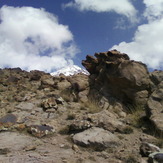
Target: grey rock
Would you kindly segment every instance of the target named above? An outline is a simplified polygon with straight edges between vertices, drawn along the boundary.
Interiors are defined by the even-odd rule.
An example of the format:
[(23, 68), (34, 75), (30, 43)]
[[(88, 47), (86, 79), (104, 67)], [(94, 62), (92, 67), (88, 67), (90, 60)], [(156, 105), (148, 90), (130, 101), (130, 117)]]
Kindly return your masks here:
[(114, 131), (120, 128), (124, 128), (124, 126), (122, 122), (118, 120), (118, 116), (117, 115), (112, 113), (107, 110), (104, 110), (98, 113), (92, 114), (88, 114), (88, 119), (92, 122), (93, 126), (104, 128), (106, 130), (110, 131)]
[(32, 111), (34, 108), (36, 106), (32, 103), (26, 102), (22, 102), (16, 106), (16, 108), (21, 110), (24, 111)]
[(153, 144), (149, 143), (142, 143), (140, 147), (140, 152), (142, 156), (147, 157), (152, 153), (157, 152), (161, 151), (160, 150), (160, 148)]
[(1, 132), (0, 135), (0, 139), (1, 149), (3, 149), (7, 148), (11, 151), (14, 151), (21, 150), (27, 146), (33, 141), (35, 141), (37, 140), (33, 137), (26, 135), (25, 135), (18, 133), (14, 132), (10, 132), (6, 131), (8, 132)]
[(89, 146), (91, 147), (95, 147), (95, 149), (100, 150), (102, 150), (108, 147), (113, 147), (113, 148), (118, 145), (118, 139), (119, 141), (118, 137), (117, 137), (110, 132), (103, 129), (101, 128), (93, 127), (89, 129), (77, 134), (73, 136), (73, 139), (74, 143), (82, 146), (89, 147)]
[(17, 117), (13, 114), (8, 114), (4, 116), (5, 117), (0, 118), (0, 131), (5, 130), (10, 130), (8, 129), (12, 128), (13, 124), (14, 126), (17, 121)]
[(149, 155), (148, 163), (163, 163), (163, 151), (159, 152), (155, 152)]

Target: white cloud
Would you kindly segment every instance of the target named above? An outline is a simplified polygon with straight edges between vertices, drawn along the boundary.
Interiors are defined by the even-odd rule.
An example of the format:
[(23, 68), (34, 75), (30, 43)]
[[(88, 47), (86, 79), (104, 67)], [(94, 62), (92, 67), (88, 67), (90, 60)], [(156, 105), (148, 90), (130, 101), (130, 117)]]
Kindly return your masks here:
[(144, 13), (144, 15), (149, 21), (153, 21), (152, 20), (161, 18), (163, 15), (163, 0), (156, 0), (158, 1), (154, 0), (144, 0), (144, 4), (146, 5), (146, 9)]
[[(159, 6), (163, 5), (163, 0), (158, 0), (157, 2), (154, 0), (144, 0), (146, 7), (144, 14), (144, 15), (147, 19), (148, 23), (146, 24), (140, 25), (135, 33), (135, 35), (132, 42), (126, 43), (127, 42), (122, 42), (118, 45), (114, 45), (111, 49), (116, 49), (122, 52), (129, 54), (130, 58), (139, 61), (141, 61), (147, 64), (149, 68), (158, 69), (159, 69), (163, 68), (163, 31), (162, 33), (163, 27), (163, 7), (162, 10)], [(154, 12), (156, 8), (160, 8), (157, 13)], [(153, 12), (148, 12), (151, 11)]]
[(55, 69), (58, 69), (67, 65), (73, 62), (72, 59), (78, 50), (73, 41), (73, 36), (67, 26), (58, 23), (57, 17), (47, 12), (43, 9), (38, 9), (30, 7), (18, 7), (14, 8), (14, 7), (3, 6), (0, 10), (0, 20), (1, 18), (0, 27), (0, 67), (6, 67), (4, 66), (13, 67), (20, 67), (23, 69), (29, 70), (36, 69), (45, 71), (50, 72)]
[(123, 15), (127, 17), (132, 21), (136, 21), (136, 15), (137, 11), (136, 10), (130, 1), (131, 0), (74, 0), (74, 2), (70, 2), (66, 4), (64, 4), (64, 7), (74, 7), (80, 10), (81, 11), (86, 11), (103, 12), (108, 12), (113, 11), (119, 14)]

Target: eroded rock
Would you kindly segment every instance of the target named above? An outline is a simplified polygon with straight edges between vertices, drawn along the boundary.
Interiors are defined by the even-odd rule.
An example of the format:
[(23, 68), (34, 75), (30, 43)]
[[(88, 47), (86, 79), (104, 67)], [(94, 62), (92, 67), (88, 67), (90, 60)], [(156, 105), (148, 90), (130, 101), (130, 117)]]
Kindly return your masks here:
[(90, 72), (90, 81), (91, 87), (96, 89), (97, 91), (98, 89), (97, 94), (102, 90), (103, 90), (102, 94), (106, 97), (110, 94), (111, 95), (125, 103), (132, 103), (136, 105), (140, 104), (145, 105), (148, 97), (148, 91), (150, 87), (150, 80), (148, 71), (146, 65), (140, 62), (132, 61), (134, 60), (129, 60), (129, 57), (125, 54), (119, 52), (115, 50), (112, 51), (110, 51), (102, 53), (97, 53), (95, 54), (96, 58), (95, 58), (88, 56), (87, 55), (86, 60), (82, 61), (83, 66)]

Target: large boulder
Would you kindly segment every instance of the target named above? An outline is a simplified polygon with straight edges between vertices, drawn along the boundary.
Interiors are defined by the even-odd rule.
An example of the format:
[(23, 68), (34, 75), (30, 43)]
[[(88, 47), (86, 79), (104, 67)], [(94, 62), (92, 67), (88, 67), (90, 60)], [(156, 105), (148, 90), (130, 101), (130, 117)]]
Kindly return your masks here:
[(129, 59), (128, 55), (126, 54), (121, 53), (115, 50), (114, 50), (102, 53), (95, 53), (96, 58), (88, 56), (87, 55), (86, 60), (82, 61), (83, 66), (89, 71), (90, 75), (90, 85), (93, 90), (93, 88), (99, 91), (102, 90), (106, 90), (101, 93), (105, 94), (110, 94), (125, 103), (140, 104), (144, 105), (146, 103), (148, 96), (148, 91), (150, 88), (150, 80), (148, 71), (146, 65), (140, 62), (137, 62)]
[(117, 146), (118, 144), (119, 139), (115, 135), (108, 131), (101, 128), (96, 127), (92, 127), (92, 128), (86, 130), (73, 136), (73, 139), (74, 143), (75, 143), (82, 146), (89, 147), (93, 147), (98, 150), (102, 150), (109, 147), (113, 147), (113, 148)]
[(156, 90), (152, 93), (147, 103), (147, 115), (151, 121), (154, 125), (153, 129), (157, 131), (158, 131), (158, 132), (162, 137), (163, 129), (163, 80), (158, 86)]

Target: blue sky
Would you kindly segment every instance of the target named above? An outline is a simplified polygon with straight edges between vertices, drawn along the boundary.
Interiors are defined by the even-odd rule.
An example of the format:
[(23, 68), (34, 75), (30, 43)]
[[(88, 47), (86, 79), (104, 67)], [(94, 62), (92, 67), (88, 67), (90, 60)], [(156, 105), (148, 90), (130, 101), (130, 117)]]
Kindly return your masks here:
[(0, 17), (1, 21), (0, 26), (0, 67), (20, 67), (26, 70), (38, 69), (44, 71), (51, 72), (71, 64), (75, 64), (81, 66), (81, 60), (85, 59), (86, 55), (89, 54), (93, 55), (96, 52), (102, 52), (111, 49), (116, 49), (129, 55), (131, 59), (143, 62), (147, 64), (149, 68), (158, 69), (162, 69), (163, 65), (163, 0), (82, 0), (0, 0)]

